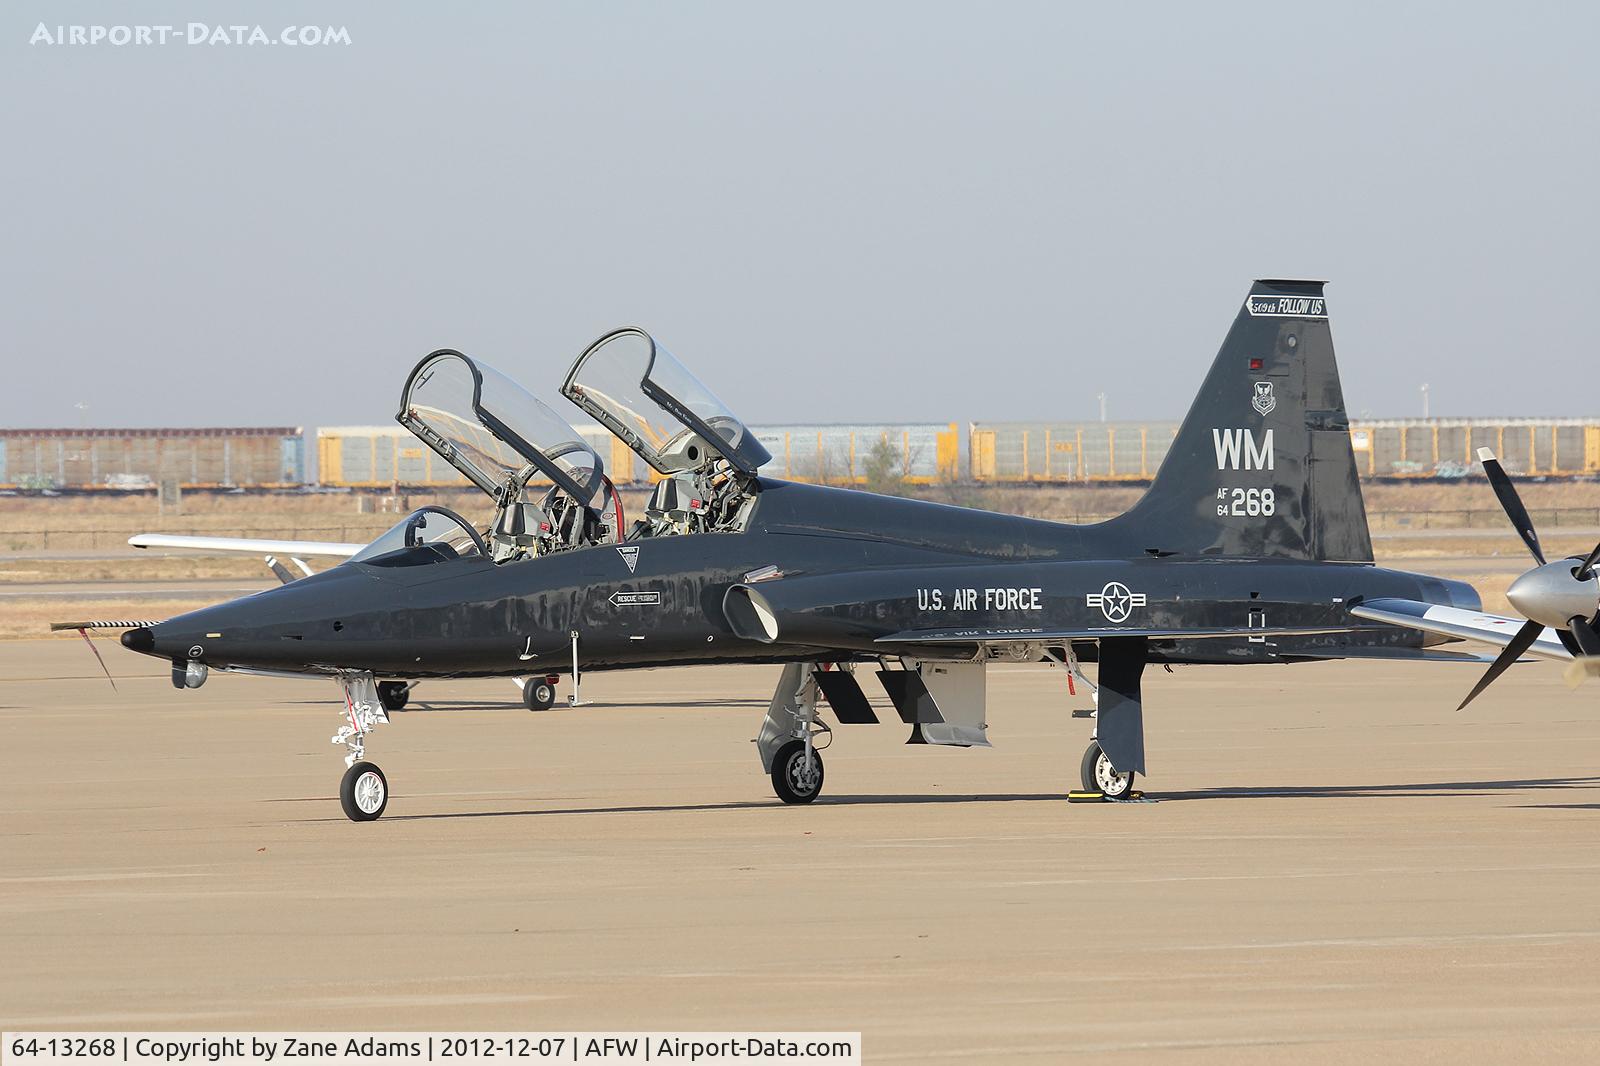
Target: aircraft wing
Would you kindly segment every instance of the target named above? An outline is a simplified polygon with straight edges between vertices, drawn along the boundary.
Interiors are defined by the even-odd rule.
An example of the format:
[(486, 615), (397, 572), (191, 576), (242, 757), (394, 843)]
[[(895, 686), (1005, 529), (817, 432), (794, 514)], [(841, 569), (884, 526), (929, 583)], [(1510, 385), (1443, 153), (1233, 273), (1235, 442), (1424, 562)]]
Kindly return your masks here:
[[(1350, 607), (1350, 614), (1363, 619), (1414, 629), (1433, 634), (1506, 647), (1526, 620), (1397, 598), (1377, 598)], [(1530, 654), (1550, 659), (1570, 661), (1572, 656), (1552, 631), (1546, 628), (1526, 651)]]
[[(1297, 648), (1290, 654), (1283, 656), (1284, 660), (1343, 660), (1358, 659), (1379, 661), (1432, 662), (1464, 663), (1485, 666), (1492, 664), (1497, 658), (1495, 654), (1447, 650), (1443, 649), (1362, 645), (1321, 648)], [(1517, 662), (1529, 662), (1533, 659), (1521, 658)]]
[(1145, 637), (1159, 639), (1216, 639), (1254, 637), (1279, 637), (1346, 633), (1366, 627), (1354, 625), (1337, 626), (1248, 628), (1244, 627), (1155, 628), (1109, 627), (1079, 629), (967, 628), (903, 631), (876, 638), (877, 644), (969, 644), (979, 642), (1097, 640), (1109, 637)]
[(139, 534), (129, 538), (128, 544), (137, 548), (166, 548), (201, 551), (226, 551), (268, 555), (351, 557), (367, 546), (356, 543), (320, 542), (161, 534)]

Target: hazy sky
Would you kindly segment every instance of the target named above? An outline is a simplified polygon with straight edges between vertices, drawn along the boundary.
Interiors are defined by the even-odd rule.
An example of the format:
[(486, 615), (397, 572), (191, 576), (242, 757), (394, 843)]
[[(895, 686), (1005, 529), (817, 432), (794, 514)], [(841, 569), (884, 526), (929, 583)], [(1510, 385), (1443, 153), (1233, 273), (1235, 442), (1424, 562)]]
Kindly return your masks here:
[[(573, 356), (612, 325), (647, 327), (751, 422), (1094, 418), (1101, 390), (1115, 419), (1180, 417), (1254, 276), (1324, 277), (1351, 412), (1387, 416), (1420, 414), (1419, 384), (1430, 382), (1434, 414), (1594, 415), (1592, 310), (1600, 285), (1596, 5), (884, 3), (86, 3), (9, 0), (0, 5), (0, 168), (6, 224), (0, 240), (1, 425), (325, 424), (387, 422), (408, 368), (433, 347), (456, 346), (496, 365), (577, 418), (554, 391)], [(348, 47), (29, 45), (37, 25), (260, 24), (269, 36), (306, 22), (348, 28)]]

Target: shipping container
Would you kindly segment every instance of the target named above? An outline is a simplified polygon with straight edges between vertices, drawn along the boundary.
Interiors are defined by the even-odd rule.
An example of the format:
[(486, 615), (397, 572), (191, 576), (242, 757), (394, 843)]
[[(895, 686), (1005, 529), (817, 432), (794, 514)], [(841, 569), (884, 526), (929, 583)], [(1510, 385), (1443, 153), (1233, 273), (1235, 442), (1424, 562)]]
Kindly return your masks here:
[(190, 489), (299, 487), (305, 483), (304, 434), (301, 428), (258, 428), (56, 429), (0, 429), (0, 487), (30, 489), (102, 490), (149, 489), (168, 479)]

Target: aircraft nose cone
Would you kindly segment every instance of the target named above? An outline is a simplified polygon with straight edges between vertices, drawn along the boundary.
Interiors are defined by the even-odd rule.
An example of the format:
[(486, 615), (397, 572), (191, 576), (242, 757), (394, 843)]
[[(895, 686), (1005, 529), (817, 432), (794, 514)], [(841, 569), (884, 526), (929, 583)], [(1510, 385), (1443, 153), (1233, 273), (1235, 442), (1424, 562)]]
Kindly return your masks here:
[(153, 654), (155, 642), (153, 632), (147, 627), (139, 627), (124, 631), (120, 638), (123, 646), (133, 651), (145, 654)]

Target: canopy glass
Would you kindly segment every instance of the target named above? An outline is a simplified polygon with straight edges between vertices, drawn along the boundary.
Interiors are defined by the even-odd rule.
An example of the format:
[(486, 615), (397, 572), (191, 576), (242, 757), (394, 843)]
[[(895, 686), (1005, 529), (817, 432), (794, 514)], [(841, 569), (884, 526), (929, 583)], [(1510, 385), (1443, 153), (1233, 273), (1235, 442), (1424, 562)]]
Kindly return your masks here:
[(426, 357), (413, 371), (404, 388), (398, 420), (488, 494), (502, 499), (508, 485), (527, 478), (533, 467), (585, 505), (592, 505), (600, 492), (604, 471), (600, 458), (577, 431), (520, 386), (486, 364), (452, 350), (441, 350)]
[(649, 334), (637, 328), (623, 328), (603, 336), (579, 357), (565, 379), (561, 392), (615, 434), (661, 473), (674, 473), (697, 465), (697, 450), (688, 438), (696, 436), (739, 471), (751, 475), (772, 456), (720, 400)]

